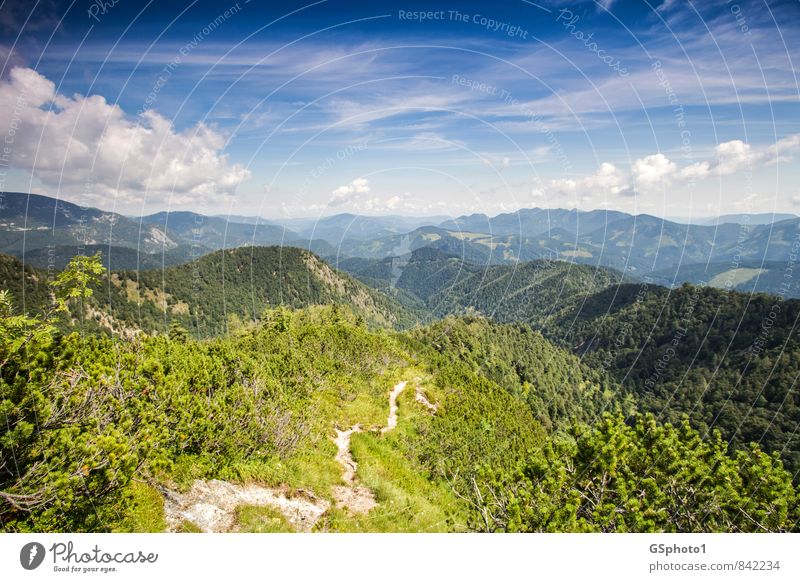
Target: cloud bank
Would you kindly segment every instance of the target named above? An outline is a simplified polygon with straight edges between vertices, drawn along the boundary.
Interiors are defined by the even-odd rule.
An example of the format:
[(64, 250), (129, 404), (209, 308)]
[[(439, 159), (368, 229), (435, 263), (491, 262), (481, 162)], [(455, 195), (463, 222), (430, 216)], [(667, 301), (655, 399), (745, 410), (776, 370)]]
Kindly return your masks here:
[(11, 70), (8, 79), (0, 81), (0, 131), (4, 132), (10, 166), (30, 172), (43, 183), (88, 204), (108, 200), (109, 196), (118, 197), (124, 203), (141, 202), (144, 195), (161, 197), (177, 205), (219, 199), (233, 194), (238, 185), (250, 177), (250, 172), (240, 164), (232, 164), (222, 152), (226, 142), (224, 136), (202, 123), (178, 132), (169, 120), (153, 111), (146, 112), (138, 119), (131, 119), (118, 105), (108, 103), (103, 96), (64, 95), (57, 92), (54, 83), (32, 69), (18, 67)]
[(534, 191), (535, 197), (543, 197), (571, 195), (584, 201), (593, 195), (612, 196), (633, 196), (655, 192), (667, 186), (684, 186), (691, 182), (731, 175), (743, 170), (754, 171), (760, 167), (789, 159), (792, 154), (800, 150), (800, 134), (793, 134), (769, 146), (755, 147), (740, 140), (734, 140), (721, 143), (714, 148), (714, 155), (709, 159), (681, 166), (663, 153), (648, 155), (633, 161), (628, 172), (608, 162), (602, 163), (596, 173), (580, 178), (551, 180), (546, 186), (539, 185)]

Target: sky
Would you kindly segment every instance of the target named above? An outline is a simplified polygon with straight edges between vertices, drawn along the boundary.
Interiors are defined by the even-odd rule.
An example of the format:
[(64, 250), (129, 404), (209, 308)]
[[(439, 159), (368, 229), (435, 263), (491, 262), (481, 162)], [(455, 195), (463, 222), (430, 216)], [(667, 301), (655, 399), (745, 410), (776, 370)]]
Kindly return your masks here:
[(594, 209), (603, 208), (673, 217), (706, 217), (729, 213), (800, 212), (800, 35), (800, 1), (653, 0), (458, 2), (352, 2), (325, 0), (314, 2), (73, 0), (31, 0), (0, 3), (0, 190), (32, 192), (133, 215), (162, 210), (191, 210), (208, 214), (242, 214), (281, 219), (341, 213), (455, 216), (474, 213), (496, 214), (531, 207)]

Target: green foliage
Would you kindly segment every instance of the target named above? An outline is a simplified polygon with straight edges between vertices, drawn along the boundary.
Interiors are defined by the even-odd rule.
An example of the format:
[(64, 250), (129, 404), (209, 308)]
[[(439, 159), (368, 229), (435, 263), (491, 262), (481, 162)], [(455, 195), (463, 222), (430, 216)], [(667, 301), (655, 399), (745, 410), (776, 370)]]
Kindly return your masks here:
[[(188, 479), (228, 474), (243, 463), (289, 461), (323, 445), (332, 447), (326, 437), (344, 405), (381, 378), (383, 370), (402, 362), (402, 355), (387, 336), (365, 330), (348, 310), (319, 307), (300, 312), (265, 313), (265, 324), (230, 338), (205, 342), (157, 337), (128, 341), (73, 334), (44, 345), (41, 355), (17, 359), (13, 377), (4, 366), (3, 411), (11, 429), (4, 432), (0, 514), (5, 530), (100, 531), (112, 529), (129, 511), (131, 479), (171, 474), (172, 467), (190, 467)], [(17, 321), (3, 317), (3, 326)]]
[(576, 421), (591, 422), (603, 412), (623, 408), (627, 412), (632, 411), (634, 404), (620, 393), (620, 387), (609, 375), (589, 367), (567, 351), (556, 348), (538, 332), (523, 324), (505, 325), (474, 317), (450, 318), (412, 332), (414, 337), (424, 346), (431, 347), (442, 356), (444, 362), (459, 361), (475, 374), (488, 378), (514, 396), (527, 403), (539, 423), (548, 431)]
[(37, 317), (31, 317), (23, 314), (19, 315), (14, 313), (14, 308), (10, 293), (6, 290), (0, 290), (0, 375), (12, 381), (18, 370), (21, 351), (27, 347), (33, 352), (45, 349), (52, 341), (53, 326)]
[(767, 452), (778, 452), (792, 473), (800, 469), (800, 433), (797, 429), (800, 412), (800, 394), (795, 388), (795, 381), (800, 371), (800, 337), (795, 322), (800, 314), (800, 302), (762, 295), (749, 295), (687, 285), (671, 290), (649, 285), (623, 285), (585, 298), (580, 310), (568, 308), (543, 324), (545, 335), (577, 350), (588, 365), (609, 370), (636, 396), (641, 409), (659, 415), (662, 420), (677, 423), (687, 414), (693, 427), (705, 435), (718, 428), (734, 450), (746, 450), (750, 442), (758, 442)]
[[(89, 528), (101, 528), (110, 516), (93, 505), (92, 498), (119, 494), (142, 457), (150, 453), (147, 435), (137, 431), (138, 420), (135, 415), (116, 406), (115, 399), (96, 399), (96, 391), (107, 389), (108, 378), (98, 378), (92, 383), (82, 369), (73, 369), (62, 374), (52, 374), (61, 364), (55, 356), (79, 339), (75, 334), (63, 339), (54, 336), (54, 316), (67, 310), (69, 300), (90, 297), (90, 287), (104, 271), (97, 258), (77, 257), (54, 283), (56, 304), (40, 318), (14, 314), (9, 296), (6, 292), (0, 293), (0, 353), (3, 359), (0, 365), (0, 409), (6, 429), (0, 440), (0, 522), (13, 524), (12, 529), (25, 529), (31, 524), (18, 518), (36, 510), (39, 515), (37, 527), (48, 528), (61, 523), (67, 528), (85, 522)], [(126, 395), (121, 386), (119, 396)]]
[[(800, 351), (789, 327), (798, 305), (786, 301), (757, 348), (740, 330), (757, 328), (773, 308), (770, 300), (687, 287), (673, 292), (623, 285), (613, 292), (580, 296), (577, 283), (569, 283), (574, 297), (550, 313), (525, 294), (526, 284), (542, 283), (550, 302), (564, 268), (545, 264), (529, 266), (513, 296), (520, 311), (507, 312), (507, 318), (528, 320), (543, 328), (543, 334), (522, 323), (501, 324), (477, 317), (450, 318), (406, 333), (373, 327), (391, 306), (300, 250), (212, 254), (202, 284), (191, 279), (191, 264), (166, 280), (147, 273), (135, 281), (114, 275), (102, 293), (93, 294), (104, 271), (98, 257), (79, 257), (53, 281), (53, 300), (46, 293), (38, 310), (16, 312), (16, 293), (38, 293), (39, 272), (22, 270), (14, 292), (0, 291), (0, 524), (4, 531), (159, 531), (165, 526), (159, 486), (186, 488), (197, 478), (218, 478), (308, 490), (332, 502), (332, 486), (341, 485), (341, 469), (334, 459), (333, 428), (361, 424), (365, 431), (350, 440), (360, 483), (374, 491), (379, 506), (364, 516), (333, 508), (317, 528), (342, 531), (780, 531), (798, 529), (798, 493), (777, 455), (781, 445), (792, 467), (797, 401), (791, 390)], [(95, 315), (107, 294), (118, 322), (145, 322), (165, 334), (117, 336), (71, 332), (75, 312)], [(238, 527), (246, 531), (285, 531), (289, 526), (268, 508), (239, 508)], [(411, 381), (400, 399), (400, 425), (390, 433), (369, 432), (386, 421), (388, 389), (400, 379)], [(435, 414), (413, 400), (418, 386), (438, 405)], [(647, 381), (669, 345), (675, 350), (653, 383)], [(191, 339), (200, 323), (225, 337)], [(486, 286), (485, 306), (496, 300), (500, 283)], [(266, 286), (254, 302), (248, 280)], [(661, 411), (671, 425), (636, 410)], [(416, 259), (438, 262), (442, 257), (422, 253)], [(687, 329), (675, 345), (675, 329), (679, 324)], [(747, 443), (761, 440), (767, 452)]]
[(685, 422), (678, 427), (658, 424), (651, 414), (628, 426), (620, 416), (607, 416), (593, 428), (576, 428), (570, 441), (552, 440), (542, 449), (531, 454), (510, 470), (499, 471), (485, 464), (474, 483), (470, 496), (475, 511), (474, 527), (491, 531), (713, 532), (797, 531), (800, 514), (798, 491), (793, 488), (791, 476), (777, 459), (764, 453), (754, 446), (731, 457), (727, 455), (726, 446), (717, 433), (711, 440), (705, 440)]
[(104, 273), (106, 269), (102, 266), (100, 254), (90, 257), (79, 255), (72, 258), (66, 269), (61, 272), (51, 284), (55, 292), (57, 310), (66, 312), (68, 303), (75, 299), (86, 299), (91, 297), (93, 293), (92, 285), (96, 284)]
[(48, 283), (48, 272), (36, 269), (9, 256), (0, 254), (0, 289), (8, 291), (8, 299), (23, 313), (30, 315), (40, 315), (51, 306), (50, 294), (51, 289)]
[(175, 321), (170, 326), (168, 335), (169, 339), (178, 343), (186, 343), (189, 337), (189, 333), (188, 330)]

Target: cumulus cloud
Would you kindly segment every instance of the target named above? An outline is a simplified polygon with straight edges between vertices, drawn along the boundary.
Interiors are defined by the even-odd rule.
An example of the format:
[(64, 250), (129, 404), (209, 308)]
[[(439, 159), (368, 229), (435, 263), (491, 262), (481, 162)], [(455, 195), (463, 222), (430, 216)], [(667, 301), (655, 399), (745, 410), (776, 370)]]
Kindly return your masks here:
[(636, 160), (632, 165), (631, 172), (634, 183), (638, 190), (647, 190), (657, 185), (666, 183), (677, 170), (677, 165), (671, 161), (663, 154), (659, 153)]
[(18, 67), (11, 70), (8, 79), (0, 82), (0, 130), (13, 135), (11, 164), (17, 168), (29, 171), (42, 182), (70, 193), (87, 203), (98, 202), (114, 194), (126, 202), (140, 201), (144, 193), (169, 197), (174, 204), (185, 204), (232, 194), (239, 184), (250, 177), (249, 171), (240, 164), (232, 164), (222, 152), (225, 142), (224, 136), (202, 123), (183, 131), (177, 131), (169, 120), (152, 110), (145, 113), (138, 120), (130, 118), (119, 106), (109, 103), (101, 96), (64, 95), (56, 92), (54, 83), (32, 69)]
[(787, 160), (792, 153), (800, 148), (800, 134), (794, 134), (780, 140), (771, 146), (757, 149), (739, 139), (719, 144), (715, 149), (714, 159), (691, 164), (680, 171), (681, 177), (688, 179), (701, 179), (715, 175), (723, 176), (733, 174), (742, 169), (759, 165), (765, 165), (773, 163), (779, 160)]
[(563, 179), (553, 180), (548, 189), (553, 194), (580, 194), (587, 193), (609, 195), (620, 195), (627, 196), (632, 194), (628, 177), (625, 172), (610, 163), (603, 163), (596, 173), (579, 179)]
[(383, 214), (390, 212), (417, 214), (428, 212), (442, 212), (448, 205), (444, 202), (434, 202), (417, 198), (410, 193), (376, 195), (372, 193), (368, 180), (364, 178), (359, 178), (345, 185), (339, 187), (332, 192), (332, 197), (327, 206), (329, 208), (337, 208), (341, 211), (348, 211), (363, 214)]
[(731, 175), (746, 168), (754, 170), (759, 166), (771, 164), (779, 160), (788, 160), (792, 154), (800, 149), (800, 134), (795, 134), (780, 140), (773, 145), (757, 148), (740, 140), (734, 140), (716, 145), (712, 158), (687, 165), (682, 167), (661, 153), (646, 156), (635, 160), (626, 172), (609, 163), (602, 163), (597, 173), (581, 178), (559, 179), (537, 189), (538, 194), (544, 197), (564, 195), (583, 200), (587, 196), (630, 196), (649, 192), (666, 185), (680, 186), (687, 183), (714, 177)]
[(362, 195), (370, 192), (369, 181), (365, 178), (358, 178), (347, 184), (339, 187), (332, 191), (332, 197), (328, 205), (332, 207), (345, 205), (354, 202)]

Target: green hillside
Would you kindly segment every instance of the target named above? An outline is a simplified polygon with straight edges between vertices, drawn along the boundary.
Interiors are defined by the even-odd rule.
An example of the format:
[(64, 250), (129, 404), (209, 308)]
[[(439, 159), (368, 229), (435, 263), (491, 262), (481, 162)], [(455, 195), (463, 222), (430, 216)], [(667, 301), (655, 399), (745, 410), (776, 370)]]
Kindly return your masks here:
[[(122, 323), (126, 314), (106, 305), (100, 293), (133, 293), (132, 279), (116, 272), (104, 278), (100, 258), (81, 259), (40, 287), (44, 316), (24, 316), (13, 301), (22, 287), (48, 281), (8, 260), (8, 284), (19, 273), (15, 294), (0, 293), (0, 408), (5, 419), (0, 448), (0, 527), (4, 531), (430, 532), (461, 531), (797, 531), (800, 515), (797, 490), (780, 460), (753, 444), (731, 451), (719, 435), (696, 430), (687, 422), (666, 423), (647, 412), (655, 407), (636, 385), (619, 376), (619, 366), (594, 366), (602, 348), (585, 351), (583, 361), (524, 324), (500, 324), (480, 317), (450, 318), (408, 331), (390, 330), (392, 303), (305, 251), (269, 248), (221, 252), (135, 280), (141, 301), (175, 308), (191, 289), (199, 298), (188, 313), (216, 326), (218, 305), (252, 296), (253, 289), (264, 284), (263, 296), (284, 306), (259, 310), (259, 322), (195, 340), (179, 326), (170, 325), (168, 335), (91, 333), (111, 317)], [(624, 285), (614, 313), (622, 319), (630, 285)], [(598, 326), (588, 315), (573, 331), (578, 335)]]
[(450, 314), (476, 312), (502, 322), (521, 322), (539, 324), (555, 311), (573, 303), (579, 304), (586, 294), (619, 284), (624, 278), (616, 271), (561, 261), (538, 260), (508, 265), (479, 265), (432, 248), (421, 248), (408, 256), (381, 260), (350, 259), (340, 262), (340, 266), (366, 283), (384, 291), (398, 289), (415, 298), (425, 305), (428, 317), (439, 318)]
[(14, 304), (19, 311), (35, 314), (40, 313), (50, 304), (50, 290), (48, 286), (48, 275), (47, 271), (34, 268), (29, 265), (25, 265), (18, 260), (7, 255), (0, 254), (0, 290), (9, 291)]
[(800, 399), (794, 386), (800, 370), (800, 339), (796, 325), (800, 312), (800, 301), (785, 301), (763, 294), (744, 294), (688, 285), (672, 290), (645, 284), (628, 284), (588, 296), (580, 309), (569, 306), (543, 323), (545, 334), (563, 345), (570, 346), (591, 366), (608, 370), (638, 396), (640, 407), (657, 415), (660, 419), (675, 422), (687, 414), (693, 426), (705, 434), (718, 429), (733, 449), (742, 449), (750, 442), (760, 443), (767, 451), (779, 453), (792, 471), (800, 470)]
[(147, 331), (166, 331), (172, 323), (178, 323), (199, 336), (217, 335), (225, 332), (230, 324), (235, 326), (258, 319), (266, 308), (282, 306), (297, 308), (310, 305), (334, 303), (350, 307), (371, 324), (385, 326), (408, 326), (414, 321), (413, 315), (397, 303), (344, 274), (333, 269), (315, 255), (305, 250), (287, 247), (245, 247), (236, 249), (216, 252), (186, 264), (167, 268), (139, 272), (125, 271), (112, 274), (104, 290), (98, 290), (98, 300), (109, 303), (109, 313), (118, 320)]
[[(733, 450), (741, 450), (750, 442), (758, 442), (768, 451), (778, 453), (792, 471), (800, 470), (800, 399), (793, 387), (800, 372), (800, 341), (795, 323), (800, 315), (800, 302), (761, 294), (746, 294), (686, 285), (673, 290), (647, 283), (631, 284), (612, 271), (563, 262), (541, 261), (511, 266), (480, 266), (422, 248), (394, 275), (393, 284), (423, 300), (433, 318), (453, 313), (476, 312), (503, 322), (525, 322), (542, 331), (551, 342), (571, 350), (593, 369), (611, 374), (630, 393), (636, 395), (641, 410), (655, 413), (659, 419), (679, 423), (686, 414), (694, 428), (707, 435), (717, 428)], [(374, 284), (391, 273), (384, 263), (344, 263)]]
[(744, 293), (758, 292), (779, 295), (785, 298), (800, 298), (800, 282), (793, 275), (793, 266), (792, 262), (758, 261), (729, 261), (718, 263), (683, 264), (678, 267), (649, 273), (645, 277), (655, 283), (664, 286), (678, 286), (682, 281), (694, 284), (704, 284), (726, 290), (735, 290)]

